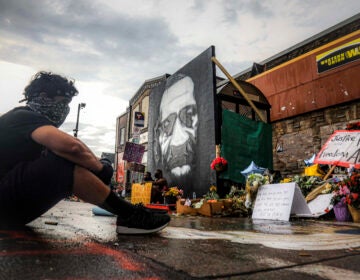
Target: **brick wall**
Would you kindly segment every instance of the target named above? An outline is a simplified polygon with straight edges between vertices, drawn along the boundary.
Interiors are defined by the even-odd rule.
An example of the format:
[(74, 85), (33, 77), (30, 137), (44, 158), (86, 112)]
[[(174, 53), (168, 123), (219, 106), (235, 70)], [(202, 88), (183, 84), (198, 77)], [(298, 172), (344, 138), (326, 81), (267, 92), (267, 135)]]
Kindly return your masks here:
[[(274, 170), (280, 170), (282, 176), (290, 176), (303, 173), (305, 165), (304, 160), (310, 158), (314, 153), (318, 153), (323, 145), (334, 130), (345, 129), (347, 123), (354, 121), (360, 121), (360, 100), (346, 104), (329, 108), (319, 111), (309, 113), (289, 119), (279, 121), (272, 123), (273, 131), (273, 158)], [(282, 151), (276, 152), (282, 149)]]

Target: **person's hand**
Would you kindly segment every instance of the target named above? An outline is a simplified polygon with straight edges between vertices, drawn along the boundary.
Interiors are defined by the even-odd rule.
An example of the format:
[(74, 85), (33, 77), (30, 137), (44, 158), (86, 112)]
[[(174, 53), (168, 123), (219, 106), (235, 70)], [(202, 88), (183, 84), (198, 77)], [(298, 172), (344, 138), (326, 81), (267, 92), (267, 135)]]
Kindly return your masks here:
[(100, 159), (101, 164), (102, 162), (103, 167), (100, 172), (99, 172), (95, 174), (98, 178), (102, 180), (104, 184), (109, 185), (111, 181), (112, 176), (114, 171), (111, 165), (111, 162), (107, 159)]

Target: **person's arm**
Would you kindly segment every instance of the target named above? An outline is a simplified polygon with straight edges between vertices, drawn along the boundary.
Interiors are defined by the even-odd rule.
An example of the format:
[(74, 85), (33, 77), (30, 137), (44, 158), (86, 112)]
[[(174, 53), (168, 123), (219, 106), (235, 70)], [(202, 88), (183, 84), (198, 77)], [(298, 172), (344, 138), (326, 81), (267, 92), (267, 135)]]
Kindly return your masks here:
[(153, 184), (153, 187), (158, 190), (161, 191), (167, 186), (167, 182), (165, 178), (161, 178), (156, 180), (155, 180)]
[(167, 185), (167, 182), (165, 178), (161, 178), (157, 180), (157, 184), (161, 187), (162, 187)]
[(44, 146), (51, 151), (59, 156), (64, 158), (78, 165), (88, 169), (92, 171), (97, 172), (101, 171), (103, 165), (88, 147), (82, 142), (78, 139), (68, 134), (63, 132), (54, 126), (47, 125), (38, 128), (33, 131), (31, 135), (32, 139), (36, 142)]

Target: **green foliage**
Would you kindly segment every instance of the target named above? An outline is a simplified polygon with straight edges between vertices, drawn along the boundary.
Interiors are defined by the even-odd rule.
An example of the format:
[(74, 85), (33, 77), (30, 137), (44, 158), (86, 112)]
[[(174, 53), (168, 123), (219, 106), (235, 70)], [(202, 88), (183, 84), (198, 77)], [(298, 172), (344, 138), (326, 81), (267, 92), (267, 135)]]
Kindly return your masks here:
[(295, 175), (293, 181), (296, 182), (299, 187), (301, 191), (305, 198), (312, 190), (313, 190), (324, 182), (322, 181), (320, 177), (316, 176), (307, 176)]

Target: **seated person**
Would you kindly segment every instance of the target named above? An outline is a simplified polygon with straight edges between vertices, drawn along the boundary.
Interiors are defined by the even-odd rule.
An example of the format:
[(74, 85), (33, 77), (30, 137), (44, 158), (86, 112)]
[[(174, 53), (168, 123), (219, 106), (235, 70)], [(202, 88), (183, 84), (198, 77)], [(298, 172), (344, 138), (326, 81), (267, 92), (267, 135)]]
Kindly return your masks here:
[(121, 234), (141, 234), (157, 232), (167, 226), (170, 221), (170, 216), (151, 211), (143, 207), (133, 205), (128, 201), (117, 196), (109, 187), (114, 171), (112, 166), (104, 160), (97, 158), (88, 146), (78, 139), (58, 129), (65, 120), (70, 110), (69, 104), (78, 92), (74, 85), (74, 81), (50, 72), (37, 72), (23, 92), (26, 105), (15, 108), (0, 116), (0, 129), (1, 133), (0, 142), (0, 228), (17, 228), (22, 227), (41, 216), (63, 199), (73, 194), (81, 200), (95, 205), (112, 213), (117, 216), (116, 225), (116, 233)]
[(163, 177), (162, 170), (158, 169), (157, 169), (154, 175), (155, 177), (155, 181), (153, 182), (151, 194), (151, 203), (160, 203), (162, 204), (164, 199), (162, 195), (162, 193), (167, 187), (167, 180)]

